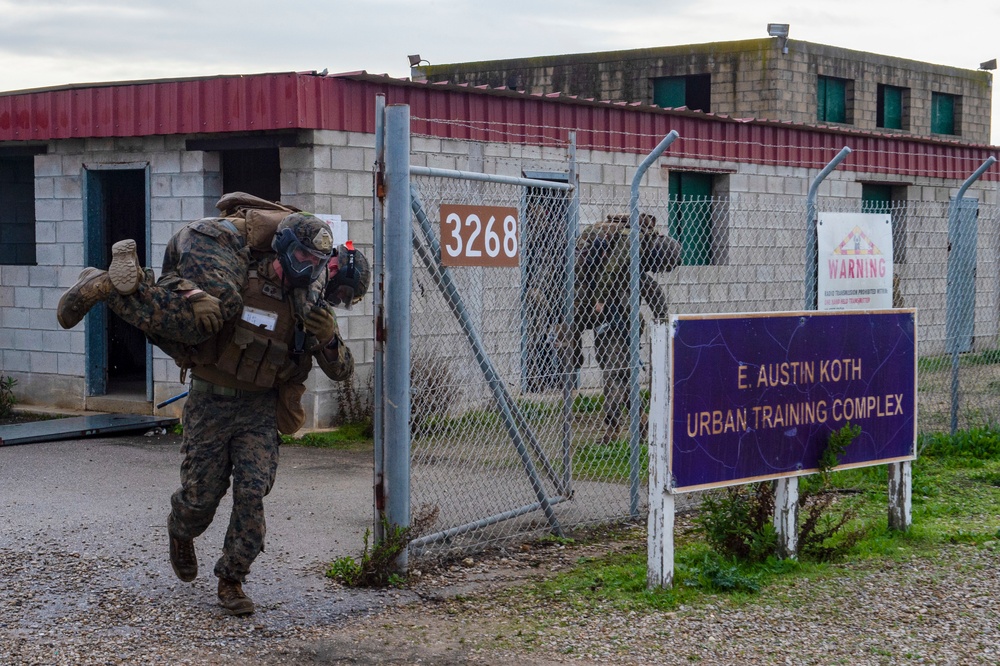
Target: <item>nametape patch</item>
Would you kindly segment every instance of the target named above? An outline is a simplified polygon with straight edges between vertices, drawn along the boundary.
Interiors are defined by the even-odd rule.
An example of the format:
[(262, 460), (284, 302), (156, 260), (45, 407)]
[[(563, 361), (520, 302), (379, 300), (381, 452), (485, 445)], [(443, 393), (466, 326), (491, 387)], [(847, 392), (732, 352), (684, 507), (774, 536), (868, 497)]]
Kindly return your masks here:
[(242, 315), (242, 320), (257, 328), (262, 328), (268, 331), (274, 331), (277, 323), (278, 317), (277, 313), (272, 312), (255, 308), (249, 306), (245, 306)]

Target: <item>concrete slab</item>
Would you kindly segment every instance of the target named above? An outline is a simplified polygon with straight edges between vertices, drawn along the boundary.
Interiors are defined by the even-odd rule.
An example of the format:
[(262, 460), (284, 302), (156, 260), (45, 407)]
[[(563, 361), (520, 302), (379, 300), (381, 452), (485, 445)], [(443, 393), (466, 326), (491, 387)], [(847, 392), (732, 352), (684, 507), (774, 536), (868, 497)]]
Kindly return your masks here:
[(8, 446), (32, 443), (70, 439), (124, 432), (147, 431), (157, 427), (164, 428), (170, 427), (178, 423), (179, 419), (170, 417), (123, 414), (113, 414), (98, 413), (64, 418), (57, 418), (10, 425), (0, 425), (0, 446)]

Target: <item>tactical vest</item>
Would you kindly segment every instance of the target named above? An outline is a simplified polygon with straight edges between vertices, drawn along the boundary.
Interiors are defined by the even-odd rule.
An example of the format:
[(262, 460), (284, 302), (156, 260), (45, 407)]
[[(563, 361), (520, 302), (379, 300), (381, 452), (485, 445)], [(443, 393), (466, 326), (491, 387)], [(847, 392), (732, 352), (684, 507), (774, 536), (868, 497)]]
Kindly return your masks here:
[[(208, 341), (208, 349), (200, 349), (193, 360), (193, 374), (212, 383), (241, 389), (258, 390), (272, 388), (302, 370), (307, 372), (312, 363), (309, 354), (292, 354), (295, 335), (295, 322), (293, 305), (289, 296), (283, 293), (280, 286), (265, 279), (255, 269), (251, 269), (247, 286), (243, 293), (244, 307), (241, 316), (228, 325), (217, 339)], [(217, 358), (214, 363), (209, 360), (213, 355)]]

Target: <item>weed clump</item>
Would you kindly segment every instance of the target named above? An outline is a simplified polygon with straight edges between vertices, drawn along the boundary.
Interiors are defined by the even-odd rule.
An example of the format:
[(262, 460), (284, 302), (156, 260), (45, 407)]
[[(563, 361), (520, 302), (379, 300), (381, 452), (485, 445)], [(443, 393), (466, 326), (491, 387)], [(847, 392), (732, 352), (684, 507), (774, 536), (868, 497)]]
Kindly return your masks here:
[(6, 418), (11, 416), (13, 412), (13, 407), (17, 402), (16, 397), (13, 392), (13, 387), (18, 383), (15, 378), (8, 376), (0, 376), (0, 418)]
[(384, 539), (370, 546), (369, 542), (372, 536), (371, 529), (367, 529), (364, 536), (364, 545), (360, 560), (347, 556), (335, 560), (327, 569), (326, 576), (340, 581), (350, 587), (397, 587), (405, 583), (405, 577), (396, 571), (396, 559), (408, 548), (412, 528), (389, 524), (386, 518), (381, 517)]

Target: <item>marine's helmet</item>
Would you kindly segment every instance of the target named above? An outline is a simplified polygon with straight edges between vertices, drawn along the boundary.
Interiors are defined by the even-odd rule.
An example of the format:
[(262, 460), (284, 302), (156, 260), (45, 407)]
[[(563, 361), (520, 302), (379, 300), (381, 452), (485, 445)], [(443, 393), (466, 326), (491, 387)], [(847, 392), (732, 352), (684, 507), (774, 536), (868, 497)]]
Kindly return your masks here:
[[(350, 309), (352, 305), (360, 302), (369, 289), (371, 280), (371, 272), (368, 260), (362, 252), (355, 248), (352, 241), (346, 241), (348, 243), (338, 246), (335, 256), (330, 260), (331, 274), (324, 297), (327, 302), (333, 306)], [(336, 271), (332, 270), (336, 265)]]
[(326, 222), (316, 216), (306, 213), (294, 213), (285, 217), (278, 225), (272, 243), (272, 248), (276, 253), (280, 263), (286, 283), (294, 287), (306, 286), (321, 276), (329, 261), (334, 249), (332, 232)]

